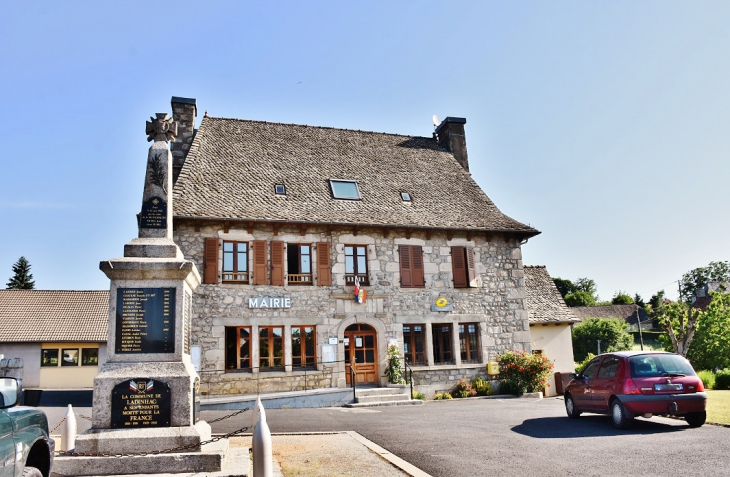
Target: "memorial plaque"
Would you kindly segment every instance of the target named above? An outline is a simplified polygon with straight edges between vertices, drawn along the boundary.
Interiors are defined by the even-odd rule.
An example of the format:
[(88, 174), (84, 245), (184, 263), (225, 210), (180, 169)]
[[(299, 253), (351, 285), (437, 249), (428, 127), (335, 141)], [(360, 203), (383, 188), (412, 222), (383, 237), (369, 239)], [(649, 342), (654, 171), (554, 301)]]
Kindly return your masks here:
[(144, 228), (163, 229), (167, 227), (167, 205), (166, 201), (159, 197), (155, 196), (143, 202), (142, 210), (140, 216), (140, 227)]
[(125, 428), (170, 427), (171, 417), (171, 392), (169, 386), (163, 382), (146, 378), (136, 378), (118, 384), (112, 389), (111, 416), (111, 428)]
[(175, 304), (176, 288), (118, 288), (117, 294), (115, 352), (119, 354), (128, 353), (175, 353)]

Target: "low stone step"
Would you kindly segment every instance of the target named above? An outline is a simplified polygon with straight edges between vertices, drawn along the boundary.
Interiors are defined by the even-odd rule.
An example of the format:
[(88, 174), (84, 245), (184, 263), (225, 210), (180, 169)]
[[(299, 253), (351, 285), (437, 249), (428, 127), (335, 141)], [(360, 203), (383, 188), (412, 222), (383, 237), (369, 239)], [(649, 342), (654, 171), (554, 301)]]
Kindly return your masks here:
[(406, 388), (393, 388), (384, 387), (380, 388), (366, 388), (360, 389), (356, 388), (355, 395), (359, 397), (360, 396), (383, 395), (408, 395), (410, 389)]
[(420, 400), (409, 400), (407, 401), (382, 401), (378, 402), (358, 403), (353, 403), (345, 404), (344, 407), (351, 408), (373, 407), (386, 406), (391, 406), (414, 405), (422, 405), (424, 401)]
[(409, 396), (406, 394), (390, 394), (382, 395), (378, 395), (356, 396), (356, 402), (359, 403), (375, 402), (390, 401), (405, 401), (409, 400)]

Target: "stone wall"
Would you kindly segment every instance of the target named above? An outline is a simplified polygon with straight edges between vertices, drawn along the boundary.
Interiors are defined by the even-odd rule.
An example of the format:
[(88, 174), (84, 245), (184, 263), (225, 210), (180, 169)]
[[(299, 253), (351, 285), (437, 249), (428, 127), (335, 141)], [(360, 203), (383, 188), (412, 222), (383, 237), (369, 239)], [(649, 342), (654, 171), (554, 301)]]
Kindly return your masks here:
[(266, 393), (296, 391), (306, 391), (306, 390), (332, 387), (333, 367), (323, 366), (321, 370), (289, 372), (283, 372), (255, 373), (257, 374), (239, 372), (227, 373), (221, 371), (201, 373), (201, 382), (200, 389), (201, 395), (215, 395), (219, 396), (232, 395), (249, 395)]
[[(352, 323), (366, 323), (378, 331), (379, 372), (384, 371), (387, 343), (394, 339), (403, 350), (402, 324), (457, 323), (479, 323), (482, 363), (509, 349), (530, 350), (529, 326), (525, 301), (524, 277), (519, 238), (503, 235), (475, 234), (467, 239), (464, 234), (447, 237), (446, 233), (415, 231), (407, 238), (399, 231), (390, 231), (385, 237), (381, 229), (361, 229), (356, 232), (349, 228), (310, 227), (302, 233), (298, 227), (281, 227), (276, 233), (271, 225), (258, 226), (249, 233), (247, 229), (233, 226), (225, 233), (222, 223), (204, 222), (197, 232), (192, 222), (177, 223), (174, 238), (187, 259), (194, 261), (200, 271), (204, 269), (204, 241), (211, 237), (232, 241), (277, 240), (287, 243), (307, 243), (313, 245), (312, 264), (316, 264), (318, 251), (314, 245), (318, 242), (329, 242), (333, 286), (319, 286), (314, 266), (314, 286), (258, 286), (243, 284), (202, 284), (196, 289), (193, 299), (192, 344), (202, 346), (201, 369), (205, 374), (214, 371), (224, 372), (225, 326), (249, 326), (285, 325), (287, 334), (291, 325), (316, 325), (318, 356), (322, 345), (331, 337), (338, 337), (337, 362), (333, 368), (332, 386), (344, 386), (344, 329)], [(351, 286), (345, 286), (344, 244), (366, 245), (370, 285), (365, 287), (369, 296), (365, 304), (354, 303)], [(420, 245), (423, 251), (425, 288), (400, 288), (398, 245)], [(469, 288), (453, 288), (451, 246), (474, 246), (476, 277)], [(248, 298), (258, 296), (291, 297), (291, 308), (253, 309), (248, 307)], [(215, 395), (228, 393), (238, 385), (225, 387), (236, 379), (245, 382), (254, 376), (233, 372), (232, 377), (210, 382), (206, 392)], [(454, 308), (448, 313), (430, 311), (437, 298), (446, 298)], [(454, 329), (455, 366), (460, 367), (458, 329)], [(435, 373), (447, 382), (449, 373)], [(431, 353), (430, 330), (426, 347)], [(283, 370), (280, 376), (289, 379)], [(287, 353), (285, 360), (291, 362)]]

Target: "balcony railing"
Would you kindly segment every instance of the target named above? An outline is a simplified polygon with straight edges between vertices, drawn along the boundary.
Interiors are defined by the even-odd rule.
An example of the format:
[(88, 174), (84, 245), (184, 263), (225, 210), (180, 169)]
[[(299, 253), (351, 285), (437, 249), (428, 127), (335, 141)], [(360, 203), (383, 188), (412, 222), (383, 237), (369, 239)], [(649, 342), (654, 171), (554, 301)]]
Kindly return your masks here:
[(369, 281), (368, 276), (367, 274), (346, 274), (345, 277), (345, 281), (346, 285), (353, 286), (354, 286), (355, 282), (355, 277), (358, 277), (360, 285), (369, 285)]
[(312, 285), (313, 281), (313, 274), (288, 274), (287, 279), (287, 283), (290, 285)]
[(222, 281), (227, 282), (244, 282), (244, 283), (249, 281), (249, 272), (226, 272), (224, 271), (222, 275)]

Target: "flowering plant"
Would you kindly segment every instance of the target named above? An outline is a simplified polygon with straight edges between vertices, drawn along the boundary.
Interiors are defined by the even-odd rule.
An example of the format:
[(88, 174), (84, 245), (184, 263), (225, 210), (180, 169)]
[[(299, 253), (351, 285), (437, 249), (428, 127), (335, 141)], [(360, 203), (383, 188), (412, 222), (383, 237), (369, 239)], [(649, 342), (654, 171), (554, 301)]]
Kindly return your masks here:
[(496, 357), (500, 365), (500, 373), (504, 381), (508, 381), (505, 388), (514, 390), (519, 395), (529, 392), (535, 392), (548, 386), (548, 382), (553, 365), (553, 361), (542, 355), (529, 353), (522, 351), (516, 351), (510, 350)]

